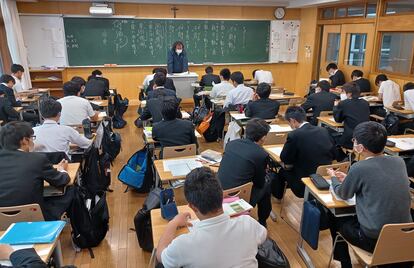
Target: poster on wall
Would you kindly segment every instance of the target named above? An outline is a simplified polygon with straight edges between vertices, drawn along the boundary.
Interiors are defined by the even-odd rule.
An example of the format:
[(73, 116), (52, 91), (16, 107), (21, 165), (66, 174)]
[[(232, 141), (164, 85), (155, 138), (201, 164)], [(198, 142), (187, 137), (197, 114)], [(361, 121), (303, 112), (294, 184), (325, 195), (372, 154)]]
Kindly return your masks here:
[(270, 45), (270, 62), (297, 62), (298, 54), (299, 40), (300, 20), (275, 20), (271, 22)]

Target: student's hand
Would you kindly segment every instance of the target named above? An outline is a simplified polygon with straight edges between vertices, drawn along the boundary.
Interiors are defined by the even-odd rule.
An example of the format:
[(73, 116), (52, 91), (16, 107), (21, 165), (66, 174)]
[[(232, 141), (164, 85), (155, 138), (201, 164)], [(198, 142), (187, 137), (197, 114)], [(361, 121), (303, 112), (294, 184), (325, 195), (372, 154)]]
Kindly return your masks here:
[(337, 177), (340, 182), (343, 182), (345, 179), (347, 175), (348, 174), (339, 171), (335, 171), (335, 177)]
[(13, 249), (10, 245), (4, 244), (0, 244), (0, 260), (8, 260), (10, 259), (10, 255), (12, 254), (14, 250)]
[(68, 161), (64, 159), (58, 164), (57, 169), (59, 171), (63, 171), (63, 170), (67, 171), (68, 167)]
[(183, 213), (180, 213), (173, 218), (172, 222), (178, 226), (176, 227), (181, 227), (192, 226), (192, 224), (187, 220), (191, 219), (191, 214), (187, 212)]
[(257, 93), (255, 92), (254, 91), (253, 97), (253, 101), (255, 101), (259, 99), (259, 97)]
[(335, 106), (337, 106), (340, 102), (340, 100), (335, 100), (334, 105)]

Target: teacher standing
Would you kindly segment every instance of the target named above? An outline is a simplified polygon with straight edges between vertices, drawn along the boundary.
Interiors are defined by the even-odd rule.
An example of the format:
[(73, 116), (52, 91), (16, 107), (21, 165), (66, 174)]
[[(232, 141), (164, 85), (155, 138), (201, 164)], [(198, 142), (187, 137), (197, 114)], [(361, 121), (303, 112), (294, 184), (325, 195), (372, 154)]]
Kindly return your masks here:
[(188, 61), (187, 57), (186, 52), (184, 49), (184, 44), (180, 41), (176, 41), (172, 46), (168, 53), (168, 63), (167, 61), (168, 69), (168, 73), (178, 73), (187, 72), (188, 70)]

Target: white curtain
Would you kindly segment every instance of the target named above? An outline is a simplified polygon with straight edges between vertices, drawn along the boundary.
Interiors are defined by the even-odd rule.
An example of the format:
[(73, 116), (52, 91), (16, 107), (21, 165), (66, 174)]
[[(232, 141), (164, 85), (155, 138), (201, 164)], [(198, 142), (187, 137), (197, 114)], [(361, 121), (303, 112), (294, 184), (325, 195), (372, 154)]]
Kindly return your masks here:
[[(25, 71), (22, 81), (23, 89), (28, 89), (32, 87), (30, 77), (27, 59), (27, 53), (23, 38), (19, 16), (15, 0), (0, 0), (1, 8), (5, 27), (8, 45), (11, 56), (13, 63), (20, 64), (24, 67)], [(5, 73), (9, 73), (11, 70), (5, 70)]]

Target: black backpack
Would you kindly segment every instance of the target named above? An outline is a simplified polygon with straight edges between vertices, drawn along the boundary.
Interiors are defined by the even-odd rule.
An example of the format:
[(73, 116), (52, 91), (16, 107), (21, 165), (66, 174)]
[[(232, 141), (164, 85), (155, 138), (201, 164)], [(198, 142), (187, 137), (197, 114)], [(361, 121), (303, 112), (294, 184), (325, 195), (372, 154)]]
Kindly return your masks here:
[(290, 265), (288, 259), (280, 249), (274, 240), (267, 238), (264, 243), (259, 246), (257, 256), (256, 254), (256, 258), (258, 261), (258, 268), (290, 268)]
[(121, 149), (121, 142), (122, 142), (120, 134), (113, 131), (111, 125), (110, 121), (105, 121), (101, 123), (103, 127), (102, 148), (103, 152), (108, 154), (110, 157), (111, 162), (114, 161), (118, 154), (120, 153)]
[[(103, 239), (104, 239), (109, 228), (109, 212), (106, 199), (106, 193), (102, 191), (92, 194), (86, 189), (81, 187), (76, 187), (74, 193), (74, 198), (69, 213), (70, 221), (72, 228), (72, 240), (76, 246), (83, 249), (88, 248), (93, 259), (94, 257), (91, 248), (98, 246)], [(89, 208), (87, 207), (86, 203), (90, 204)], [(96, 203), (95, 200), (99, 200)]]
[(204, 119), (205, 117), (209, 115), (210, 111), (206, 106), (201, 106), (199, 107), (195, 107), (191, 115), (192, 122), (193, 120), (194, 125), (198, 126)]
[(110, 158), (108, 154), (104, 153), (100, 155), (98, 150), (94, 145), (84, 155), (85, 159), (83, 162), (81, 169), (81, 185), (85, 187), (90, 193), (95, 193), (107, 190), (111, 182), (110, 165)]
[(123, 118), (123, 114), (125, 113), (128, 108), (129, 105), (129, 101), (126, 97), (124, 100), (120, 94), (116, 94), (114, 98), (114, 115), (112, 119), (113, 125), (114, 128), (119, 129), (124, 127), (127, 123)]
[(396, 115), (389, 113), (391, 114), (387, 114), (384, 119), (381, 123), (386, 129), (387, 131), (387, 135), (398, 135), (399, 133), (399, 119)]
[(208, 142), (213, 142), (217, 141), (218, 138), (222, 138), (223, 129), (225, 124), (225, 114), (223, 110), (217, 110), (213, 113), (209, 128), (203, 133), (204, 139)]

